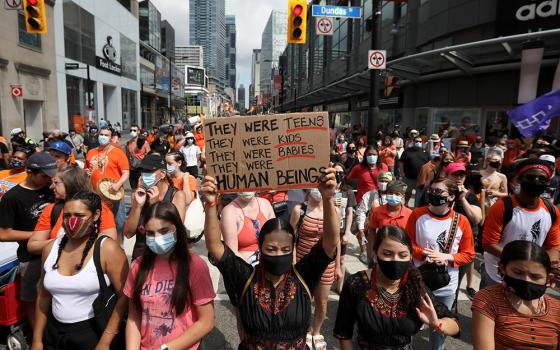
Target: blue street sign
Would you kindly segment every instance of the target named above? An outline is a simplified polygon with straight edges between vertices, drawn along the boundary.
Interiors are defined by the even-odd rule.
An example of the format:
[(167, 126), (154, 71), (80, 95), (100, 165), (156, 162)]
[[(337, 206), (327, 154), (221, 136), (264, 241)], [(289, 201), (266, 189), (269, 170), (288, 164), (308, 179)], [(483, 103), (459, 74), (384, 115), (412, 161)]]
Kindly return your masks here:
[(332, 6), (312, 5), (312, 17), (331, 17), (358, 18), (362, 18), (362, 7)]

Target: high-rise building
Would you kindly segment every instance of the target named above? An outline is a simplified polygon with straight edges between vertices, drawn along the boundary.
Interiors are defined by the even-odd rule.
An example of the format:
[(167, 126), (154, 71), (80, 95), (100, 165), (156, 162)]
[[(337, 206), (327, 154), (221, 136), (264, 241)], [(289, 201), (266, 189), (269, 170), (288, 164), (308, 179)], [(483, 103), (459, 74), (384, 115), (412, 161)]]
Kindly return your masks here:
[(175, 46), (175, 61), (177, 66), (182, 70), (184, 70), (185, 65), (196, 67), (204, 67), (204, 58), (203, 49), (201, 46), (191, 45), (186, 46)]
[(225, 0), (189, 0), (190, 11), (189, 16), (189, 25), (190, 45), (197, 45), (202, 46), (204, 53), (204, 65), (211, 84), (216, 86), (220, 92), (224, 90), (226, 83), (225, 66), (226, 36), (225, 13)]
[(235, 92), (236, 86), (236, 25), (235, 16), (229, 15), (226, 18), (226, 64), (225, 68), (226, 76), (226, 85), (234, 89)]
[(172, 25), (166, 20), (161, 22), (161, 51), (163, 55), (173, 62), (175, 62), (175, 31)]
[(237, 95), (238, 101), (238, 108), (241, 112), (242, 111), (246, 109), (246, 94), (245, 88), (243, 84), (240, 84)]
[(256, 104), (258, 96), (260, 95), (260, 83), (261, 61), (261, 49), (253, 49), (252, 59), (251, 78), (251, 82), (249, 96), (249, 104), (252, 105)]
[(154, 49), (158, 51), (161, 51), (161, 13), (150, 0), (139, 2), (139, 28), (140, 40), (147, 43)]
[(287, 10), (272, 10), (262, 35), (261, 52), (262, 57), (260, 68), (260, 94), (269, 98), (273, 95), (273, 87), (271, 83), (274, 78), (273, 75), (273, 69), (278, 73), (279, 61), (279, 57), (285, 49), (287, 44)]

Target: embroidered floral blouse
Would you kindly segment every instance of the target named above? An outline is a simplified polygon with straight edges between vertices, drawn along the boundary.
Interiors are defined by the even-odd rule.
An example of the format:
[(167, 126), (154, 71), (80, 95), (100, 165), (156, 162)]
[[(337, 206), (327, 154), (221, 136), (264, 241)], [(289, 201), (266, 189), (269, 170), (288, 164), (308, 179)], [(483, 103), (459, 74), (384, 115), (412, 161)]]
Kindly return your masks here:
[(305, 336), (311, 320), (311, 292), (319, 282), (321, 276), (328, 265), (335, 258), (330, 258), (324, 251), (320, 242), (312, 248), (309, 254), (299, 261), (286, 276), (284, 281), (275, 289), (269, 280), (263, 279), (263, 272), (258, 264), (255, 268), (242, 259), (238, 257), (226, 246), (224, 255), (216, 265), (223, 277), (226, 290), (233, 305), (239, 308), (240, 320), (246, 335), (239, 346), (239, 350), (265, 349), (270, 350), (305, 350)]
[[(352, 340), (355, 322), (358, 326), (358, 341), (363, 349), (374, 349), (379, 346), (405, 348), (410, 345), (412, 338), (422, 327), (422, 323), (414, 310), (403, 310), (398, 302), (392, 303), (389, 296), (378, 289), (371, 281), (366, 271), (361, 271), (350, 276), (344, 285), (340, 298), (334, 330), (334, 336), (339, 339), (346, 340)], [(457, 316), (432, 297), (434, 307), (439, 318), (448, 317), (457, 319)]]

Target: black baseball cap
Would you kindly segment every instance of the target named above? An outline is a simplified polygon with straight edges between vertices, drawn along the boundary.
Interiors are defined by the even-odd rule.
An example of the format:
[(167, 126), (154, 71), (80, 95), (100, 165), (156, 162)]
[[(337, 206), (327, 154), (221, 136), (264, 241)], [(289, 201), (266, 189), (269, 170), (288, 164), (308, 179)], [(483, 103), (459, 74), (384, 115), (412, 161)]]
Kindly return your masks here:
[(29, 157), (26, 163), (26, 168), (32, 170), (37, 171), (41, 171), (47, 175), (47, 176), (52, 177), (57, 173), (57, 167), (56, 165), (57, 159), (49, 154), (45, 152), (37, 152)]
[(165, 169), (166, 168), (166, 164), (164, 159), (161, 155), (155, 154), (150, 154), (145, 156), (141, 163), (139, 167), (142, 170), (148, 171), (150, 172), (161, 169)]

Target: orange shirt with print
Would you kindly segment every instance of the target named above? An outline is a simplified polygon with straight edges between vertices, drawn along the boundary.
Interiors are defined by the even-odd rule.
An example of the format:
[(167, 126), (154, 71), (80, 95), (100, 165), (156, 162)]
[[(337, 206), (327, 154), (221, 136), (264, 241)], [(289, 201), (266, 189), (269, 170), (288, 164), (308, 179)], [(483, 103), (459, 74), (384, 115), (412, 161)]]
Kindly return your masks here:
[(410, 215), (412, 212), (412, 210), (401, 204), (401, 210), (395, 214), (391, 213), (387, 204), (374, 208), (371, 212), (369, 220), (369, 229), (380, 229), (386, 226), (392, 225), (393, 226), (397, 226), (405, 230)]
[[(470, 223), (464, 215), (460, 214), (459, 216), (458, 229), (462, 231), (462, 236), (458, 246), (458, 252), (452, 255), (454, 260), (451, 267), (458, 267), (469, 263), (473, 260), (475, 255), (474, 244), (474, 240)], [(417, 235), (416, 225), (418, 220), (425, 215), (429, 215), (431, 220), (453, 220), (455, 212), (452, 208), (447, 215), (443, 217), (435, 217), (426, 206), (413, 210), (409, 217), (405, 230), (411, 241), (413, 248), (415, 258), (420, 261), (424, 261), (426, 259), (423, 255), (423, 247), (418, 246), (416, 237)]]
[(11, 170), (2, 170), (0, 173), (0, 198), (7, 192), (14, 187), (26, 180), (27, 176), (26, 171), (22, 171), (18, 173), (11, 174)]
[(122, 149), (114, 147), (111, 145), (102, 150), (98, 148), (90, 150), (87, 154), (85, 168), (91, 170), (91, 180), (94, 191), (97, 191), (97, 185), (101, 179), (110, 178), (116, 182), (120, 180), (123, 171), (127, 171), (130, 169), (129, 162), (126, 155)]
[[(491, 207), (485, 223), (482, 239), (484, 245), (498, 244), (503, 241), (503, 235), (504, 231), (503, 220), (505, 208), (503, 200), (499, 200)], [(557, 219), (548, 232), (544, 241), (543, 248), (548, 249), (560, 246), (560, 211), (556, 206), (555, 208)], [(538, 207), (534, 209), (522, 208), (524, 212), (533, 213), (543, 210), (548, 213), (548, 210), (542, 199), (540, 199)], [(521, 207), (515, 196), (511, 196), (512, 204), (512, 208)]]
[[(46, 231), (50, 230), (50, 239), (57, 238), (62, 227), (63, 218), (63, 214), (64, 210), (62, 209), (54, 227), (51, 227), (51, 217), (52, 213), (55, 203), (51, 203), (43, 211), (39, 218), (37, 223), (35, 227), (35, 231)], [(109, 229), (116, 228), (115, 220), (110, 206), (102, 200), (102, 206), (100, 226), (99, 229), (101, 232)]]

